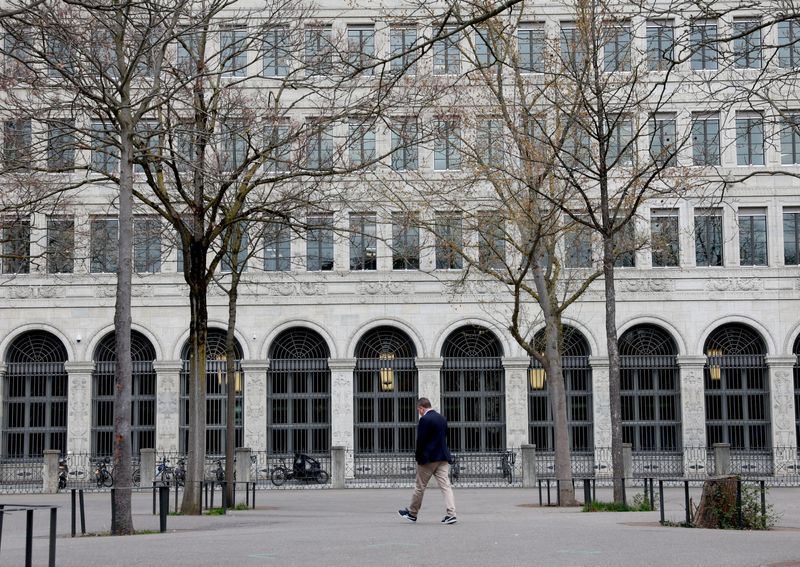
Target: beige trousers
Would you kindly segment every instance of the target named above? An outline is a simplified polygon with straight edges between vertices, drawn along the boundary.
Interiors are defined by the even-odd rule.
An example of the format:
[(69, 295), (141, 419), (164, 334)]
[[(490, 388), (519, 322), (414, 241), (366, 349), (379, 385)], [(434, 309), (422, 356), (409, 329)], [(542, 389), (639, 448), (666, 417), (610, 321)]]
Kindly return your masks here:
[(408, 510), (412, 515), (416, 516), (420, 510), (425, 490), (431, 477), (434, 476), (443, 495), (446, 508), (446, 515), (451, 516), (456, 516), (454, 496), (449, 479), (449, 473), (450, 465), (445, 461), (438, 461), (417, 466), (415, 489)]

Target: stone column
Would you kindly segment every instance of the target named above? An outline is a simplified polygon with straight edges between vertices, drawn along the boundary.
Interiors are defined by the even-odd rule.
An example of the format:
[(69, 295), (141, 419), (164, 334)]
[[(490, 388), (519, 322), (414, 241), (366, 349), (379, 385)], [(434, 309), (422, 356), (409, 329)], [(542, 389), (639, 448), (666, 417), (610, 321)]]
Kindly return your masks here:
[(705, 416), (704, 367), (706, 363), (706, 356), (685, 356), (677, 356), (677, 362), (680, 369), (682, 439), (684, 459), (684, 475), (695, 475), (707, 473)]
[(43, 450), (43, 470), (42, 475), (43, 484), (42, 489), (44, 494), (54, 494), (58, 492), (59, 457), (59, 450)]
[(522, 482), (523, 488), (535, 488), (537, 480), (536, 463), (536, 445), (524, 444), (521, 446), (522, 466)]
[(793, 376), (793, 369), (796, 362), (796, 356), (787, 357), (768, 356), (766, 360), (769, 370), (771, 402), (772, 430), (772, 443), (774, 450), (774, 470), (776, 476), (790, 474), (796, 475), (798, 439), (796, 437), (796, 413), (799, 409), (795, 407)]
[[(143, 448), (140, 452), (140, 464), (139, 468), (140, 472), (140, 477), (139, 486), (145, 488), (151, 487), (155, 479), (156, 459), (156, 453), (155, 449)], [(173, 463), (173, 465), (177, 465), (177, 463)]]
[(505, 373), (505, 402), (506, 424), (506, 447), (511, 449), (520, 447), (528, 442), (528, 404), (527, 371), (530, 364), (529, 358), (525, 357), (514, 358), (510, 357), (504, 357), (503, 362)]
[(92, 374), (94, 369), (94, 362), (79, 362), (67, 361), (64, 368), (68, 374), (68, 411), (67, 434), (67, 451), (74, 453), (89, 453), (91, 449), (91, 409)]
[(237, 447), (235, 450), (235, 472), (234, 497), (234, 506), (239, 502), (246, 501), (250, 487), (249, 486), (251, 479), (251, 449), (244, 447)]
[(160, 453), (167, 452), (178, 453), (180, 445), (179, 441), (180, 429), (180, 377), (183, 361), (172, 361), (154, 361), (153, 366), (157, 376), (156, 425), (156, 450)]
[(418, 373), (418, 397), (427, 397), (431, 402), (433, 408), (439, 409), (441, 413), (444, 413), (441, 407), (441, 379), (440, 374), (443, 362), (441, 358), (416, 358), (416, 366)]
[(353, 376), (356, 363), (356, 359), (329, 359), (329, 366), (331, 373), (331, 446), (344, 447), (345, 453), (345, 470), (354, 471), (354, 393)]
[(331, 449), (331, 482), (332, 488), (345, 488), (346, 468), (346, 461), (347, 455), (346, 448), (341, 446), (333, 446)]
[(4, 399), (5, 381), (6, 365), (0, 360), (0, 426), (5, 423), (4, 409)]
[(269, 360), (242, 360), (241, 365), (244, 376), (244, 446), (248, 447), (254, 452), (265, 452), (267, 448), (266, 434), (267, 430), (267, 373), (269, 366)]
[(609, 360), (605, 357), (589, 357), (589, 363), (592, 369), (592, 390), (594, 431), (595, 459), (595, 471), (597, 476), (608, 477), (612, 476), (611, 433), (610, 403), (609, 388)]

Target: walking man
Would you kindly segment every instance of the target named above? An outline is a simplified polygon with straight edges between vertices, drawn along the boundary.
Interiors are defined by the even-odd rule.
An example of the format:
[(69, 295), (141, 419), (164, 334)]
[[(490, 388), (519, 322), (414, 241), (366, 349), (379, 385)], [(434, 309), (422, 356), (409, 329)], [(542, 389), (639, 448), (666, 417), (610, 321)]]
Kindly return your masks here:
[(416, 522), (426, 488), (431, 476), (435, 477), (444, 498), (446, 509), (446, 514), (440, 522), (444, 524), (453, 524), (457, 522), (454, 497), (449, 479), (449, 471), (452, 458), (446, 442), (447, 422), (445, 418), (432, 409), (430, 400), (424, 397), (418, 399), (417, 408), (420, 417), (417, 432), (415, 459), (417, 463), (415, 487), (410, 506), (399, 511), (400, 516), (411, 522)]

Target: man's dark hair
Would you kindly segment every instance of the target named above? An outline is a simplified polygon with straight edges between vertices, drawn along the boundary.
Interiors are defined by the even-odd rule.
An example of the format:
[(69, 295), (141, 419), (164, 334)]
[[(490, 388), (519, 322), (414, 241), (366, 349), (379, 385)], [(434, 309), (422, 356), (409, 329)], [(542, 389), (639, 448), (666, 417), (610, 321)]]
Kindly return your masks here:
[(422, 407), (427, 409), (432, 407), (432, 405), (429, 399), (424, 397), (422, 397), (418, 399), (417, 405), (418, 407)]

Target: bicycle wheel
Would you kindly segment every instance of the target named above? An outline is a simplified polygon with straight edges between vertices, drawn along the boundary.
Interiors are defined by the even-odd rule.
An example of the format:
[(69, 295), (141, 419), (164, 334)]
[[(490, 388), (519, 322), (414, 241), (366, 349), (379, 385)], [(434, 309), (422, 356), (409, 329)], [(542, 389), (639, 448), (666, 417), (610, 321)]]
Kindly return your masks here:
[(140, 485), (141, 479), (141, 472), (138, 468), (133, 471), (132, 477), (132, 481), (133, 485), (138, 487)]
[(110, 472), (105, 472), (103, 475), (102, 479), (102, 483), (104, 487), (109, 487), (109, 488), (113, 486), (113, 478)]
[(170, 471), (169, 470), (165, 470), (162, 474), (161, 478), (163, 486), (164, 485), (168, 485), (171, 483), (172, 479), (172, 475)]
[(271, 482), (276, 486), (280, 486), (284, 484), (287, 479), (288, 472), (285, 468), (281, 467), (277, 467), (272, 471), (271, 476)]
[(320, 484), (325, 484), (330, 481), (330, 477), (329, 473), (323, 470), (320, 470), (316, 475), (316, 482)]

